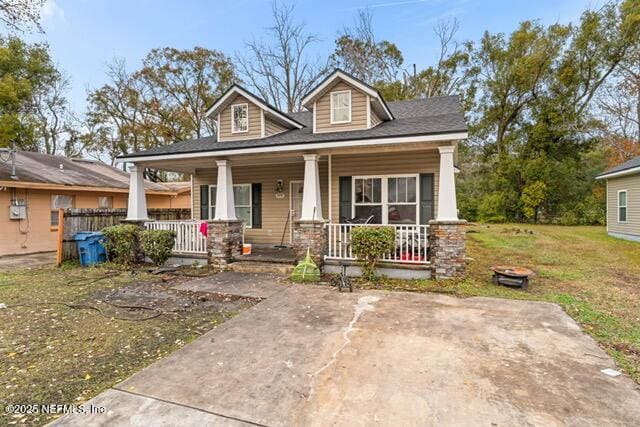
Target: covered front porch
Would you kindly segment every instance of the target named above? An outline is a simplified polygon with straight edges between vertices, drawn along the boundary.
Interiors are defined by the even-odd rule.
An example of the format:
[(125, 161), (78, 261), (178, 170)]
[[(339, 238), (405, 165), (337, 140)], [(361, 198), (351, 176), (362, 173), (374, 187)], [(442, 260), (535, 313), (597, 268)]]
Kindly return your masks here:
[[(394, 250), (384, 256), (384, 263), (392, 267), (408, 266), (412, 269), (433, 272), (436, 276), (457, 275), (454, 271), (462, 269), (459, 250), (455, 254), (455, 265), (446, 273), (434, 263), (437, 253), (450, 258), (450, 251), (439, 250), (442, 239), (437, 238), (434, 231), (451, 230), (464, 241), (463, 225), (458, 221), (455, 194), (454, 144), (447, 141), (370, 147), (366, 150), (343, 148), (324, 150), (254, 154), (230, 153), (223, 155), (193, 154), (180, 159), (154, 159), (136, 161), (131, 170), (131, 186), (128, 219), (144, 222), (146, 227), (173, 229), (178, 236), (174, 250), (177, 254), (206, 256), (212, 264), (221, 268), (242, 259), (241, 245), (248, 242), (258, 248), (286, 247), (293, 249), (298, 259), (309, 247), (316, 260), (329, 266), (344, 261), (356, 261), (350, 246), (350, 231), (357, 226), (386, 225), (395, 229), (396, 243)], [(145, 167), (192, 174), (192, 220), (179, 222), (147, 222), (145, 198), (137, 190)], [(201, 233), (202, 222), (207, 222), (208, 238)], [(451, 232), (447, 231), (447, 242), (451, 241)], [(458, 246), (459, 237), (453, 239)]]

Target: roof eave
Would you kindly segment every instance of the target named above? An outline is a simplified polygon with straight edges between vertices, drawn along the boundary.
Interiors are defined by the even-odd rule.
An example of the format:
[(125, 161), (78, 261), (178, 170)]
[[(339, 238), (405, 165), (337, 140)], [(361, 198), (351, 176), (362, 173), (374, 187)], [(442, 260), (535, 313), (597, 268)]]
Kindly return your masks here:
[(630, 175), (640, 173), (640, 166), (634, 166), (636, 167), (632, 167), (625, 169), (621, 170), (612, 172), (605, 172), (596, 176), (595, 180), (607, 179), (622, 176)]

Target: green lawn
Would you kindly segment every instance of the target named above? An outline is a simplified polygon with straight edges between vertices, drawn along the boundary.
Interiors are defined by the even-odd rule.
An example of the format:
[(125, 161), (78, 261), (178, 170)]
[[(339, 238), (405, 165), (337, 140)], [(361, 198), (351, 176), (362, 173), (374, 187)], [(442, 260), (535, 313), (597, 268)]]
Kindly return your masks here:
[[(19, 416), (4, 414), (4, 405), (11, 404), (80, 404), (153, 362), (167, 355), (251, 305), (253, 301), (227, 299), (174, 291), (171, 286), (190, 277), (172, 275), (158, 276), (113, 266), (83, 269), (77, 266), (68, 265), (60, 269), (46, 268), (0, 271), (0, 302), (9, 306), (0, 311), (0, 425), (42, 425), (53, 420), (51, 416), (34, 414)], [(147, 310), (115, 307), (104, 301), (123, 306), (141, 305), (155, 309)], [(124, 300), (114, 299), (114, 295), (124, 295)], [(53, 304), (59, 302), (70, 305)]]
[[(387, 281), (380, 286), (387, 288), (448, 293), (460, 296), (485, 296), (546, 301), (558, 303), (602, 346), (631, 377), (640, 383), (640, 244), (612, 238), (607, 235), (604, 227), (589, 227), (537, 226), (516, 224), (512, 225), (481, 225), (469, 226), (467, 235), (468, 275), (465, 280), (441, 281)], [(528, 267), (537, 273), (527, 291), (495, 286), (491, 283), (491, 265), (512, 264)]]

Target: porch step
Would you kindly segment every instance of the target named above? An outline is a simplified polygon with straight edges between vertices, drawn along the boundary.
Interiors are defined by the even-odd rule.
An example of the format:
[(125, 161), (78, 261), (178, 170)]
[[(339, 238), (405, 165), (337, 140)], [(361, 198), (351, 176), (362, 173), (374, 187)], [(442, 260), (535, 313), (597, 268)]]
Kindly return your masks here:
[(294, 266), (289, 264), (265, 262), (249, 261), (235, 261), (227, 266), (230, 271), (246, 273), (272, 273), (284, 275), (289, 275), (293, 272)]

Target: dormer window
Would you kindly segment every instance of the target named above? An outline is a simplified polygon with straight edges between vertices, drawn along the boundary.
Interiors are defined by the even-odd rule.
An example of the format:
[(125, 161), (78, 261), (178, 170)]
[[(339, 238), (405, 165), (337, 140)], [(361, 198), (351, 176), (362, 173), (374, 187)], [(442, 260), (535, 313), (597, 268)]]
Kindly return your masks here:
[(351, 122), (351, 93), (350, 89), (345, 91), (341, 91), (331, 92), (331, 124), (347, 123)]
[(239, 133), (248, 132), (249, 128), (248, 123), (248, 103), (242, 104), (236, 104), (232, 105), (232, 133)]

